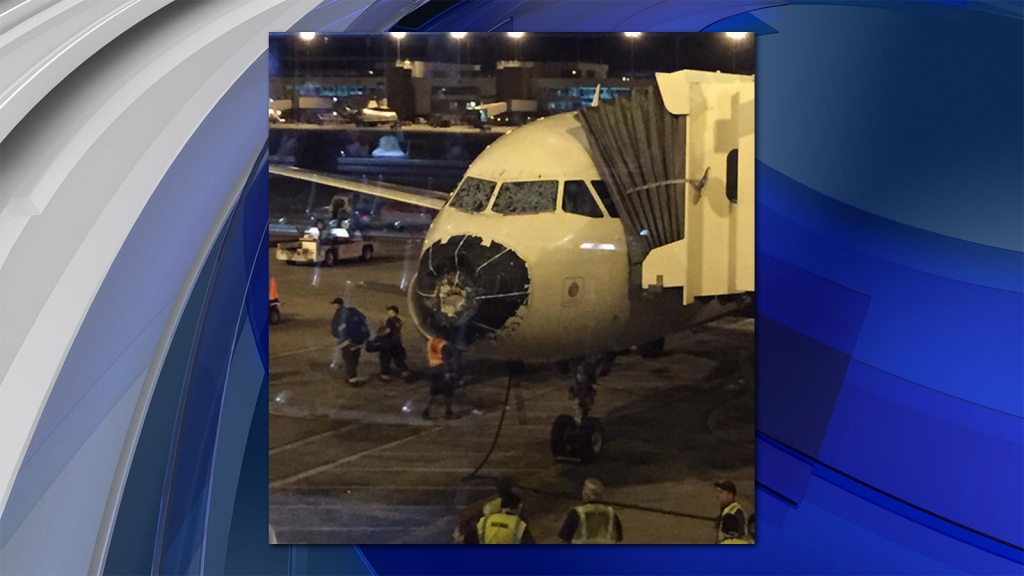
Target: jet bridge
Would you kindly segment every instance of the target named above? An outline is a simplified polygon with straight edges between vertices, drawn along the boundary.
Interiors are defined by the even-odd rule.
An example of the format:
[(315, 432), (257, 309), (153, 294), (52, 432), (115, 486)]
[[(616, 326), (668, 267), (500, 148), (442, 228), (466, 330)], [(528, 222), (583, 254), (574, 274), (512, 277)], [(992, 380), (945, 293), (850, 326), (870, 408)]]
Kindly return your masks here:
[(656, 76), (657, 87), (579, 111), (592, 148), (597, 151), (598, 167), (622, 219), (627, 236), (630, 262), (641, 271), (636, 276), (644, 289), (682, 288), (684, 305), (699, 299), (754, 291), (754, 76), (685, 70)]

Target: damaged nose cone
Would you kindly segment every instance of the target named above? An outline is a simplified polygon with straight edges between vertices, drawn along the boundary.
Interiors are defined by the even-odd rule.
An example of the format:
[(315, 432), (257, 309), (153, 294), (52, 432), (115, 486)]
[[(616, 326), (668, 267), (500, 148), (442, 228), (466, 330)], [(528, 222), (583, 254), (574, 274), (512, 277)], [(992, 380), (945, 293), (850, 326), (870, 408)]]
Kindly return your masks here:
[(528, 300), (530, 277), (525, 261), (509, 248), (497, 242), (486, 243), (478, 236), (459, 235), (431, 245), (422, 255), (414, 287), (415, 295), (413, 299), (414, 311), (418, 318), (431, 332), (462, 347), (484, 338), (495, 337), (500, 333), (514, 328), (513, 317), (523, 317)]

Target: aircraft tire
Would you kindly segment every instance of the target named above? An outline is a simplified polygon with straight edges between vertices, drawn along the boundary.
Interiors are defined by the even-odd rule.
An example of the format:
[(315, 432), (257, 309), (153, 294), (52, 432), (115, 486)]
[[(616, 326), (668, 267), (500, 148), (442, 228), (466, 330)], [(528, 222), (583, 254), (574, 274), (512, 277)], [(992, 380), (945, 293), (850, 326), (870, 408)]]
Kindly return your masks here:
[(326, 250), (325, 257), (323, 263), (324, 267), (329, 267), (333, 266), (336, 262), (336, 255), (334, 250)]
[(369, 246), (364, 246), (362, 250), (361, 259), (364, 262), (368, 262), (372, 259), (373, 255), (373, 248)]
[(578, 436), (576, 444), (577, 452), (576, 456), (584, 463), (588, 463), (594, 461), (600, 454), (603, 448), (603, 440), (604, 432), (600, 419), (587, 417), (583, 419), (579, 427)]
[(566, 458), (573, 457), (574, 447), (577, 428), (575, 421), (570, 415), (562, 414), (557, 417), (553, 423), (551, 431), (551, 447), (552, 455), (556, 458)]
[(268, 318), (271, 325), (277, 325), (280, 321), (281, 317), (279, 309), (276, 307), (270, 307), (269, 314)]

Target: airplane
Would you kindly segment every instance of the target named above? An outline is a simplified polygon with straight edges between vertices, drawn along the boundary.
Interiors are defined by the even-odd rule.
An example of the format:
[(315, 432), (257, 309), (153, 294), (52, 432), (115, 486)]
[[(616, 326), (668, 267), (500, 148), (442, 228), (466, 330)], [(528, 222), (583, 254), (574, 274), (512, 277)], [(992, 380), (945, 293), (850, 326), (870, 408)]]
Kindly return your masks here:
[[(660, 354), (666, 336), (734, 312), (750, 301), (751, 291), (692, 298), (685, 305), (681, 287), (642, 286), (630, 261), (627, 232), (601, 174), (598, 161), (577, 111), (542, 118), (500, 136), (471, 163), (461, 182), (447, 199), (436, 192), (364, 181), (272, 164), (271, 173), (437, 210), (437, 215), (425, 236), (416, 273), (408, 288), (408, 303), (415, 326), (427, 337), (439, 336), (478, 357), (500, 361), (568, 363), (576, 375), (569, 389), (576, 411), (557, 417), (551, 429), (551, 448), (555, 457), (590, 462), (600, 454), (605, 437), (600, 420), (591, 416), (597, 378), (607, 373), (616, 352), (636, 347), (644, 358)], [(750, 277), (753, 273), (752, 214), (753, 190), (745, 200), (750, 203)], [(724, 166), (708, 166), (710, 173), (725, 173)], [(706, 185), (708, 171), (700, 170), (706, 177), (693, 187)], [(689, 194), (703, 202), (700, 189)]]

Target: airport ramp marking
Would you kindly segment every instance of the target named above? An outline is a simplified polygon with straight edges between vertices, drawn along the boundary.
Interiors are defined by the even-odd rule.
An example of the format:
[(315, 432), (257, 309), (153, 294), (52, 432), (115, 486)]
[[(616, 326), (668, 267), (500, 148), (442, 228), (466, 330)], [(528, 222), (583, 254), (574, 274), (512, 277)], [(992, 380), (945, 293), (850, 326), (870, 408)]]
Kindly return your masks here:
[(312, 436), (271, 449), (268, 454), (273, 455), (288, 449), (300, 446), (314, 441), (337, 433), (341, 433), (360, 426), (364, 423), (356, 423), (345, 426), (338, 427), (331, 430), (316, 434)]
[(293, 483), (336, 467), (356, 460), (365, 455), (374, 453), (409, 442), (420, 437), (445, 429), (445, 427), (440, 426), (428, 429), (395, 441), (377, 446), (351, 455), (340, 459), (270, 483), (269, 488), (273, 489)]
[(318, 346), (310, 347), (298, 350), (291, 351), (278, 354), (270, 356), (269, 359), (270, 360), (301, 354), (308, 352), (325, 349), (332, 347), (331, 345), (320, 345)]

